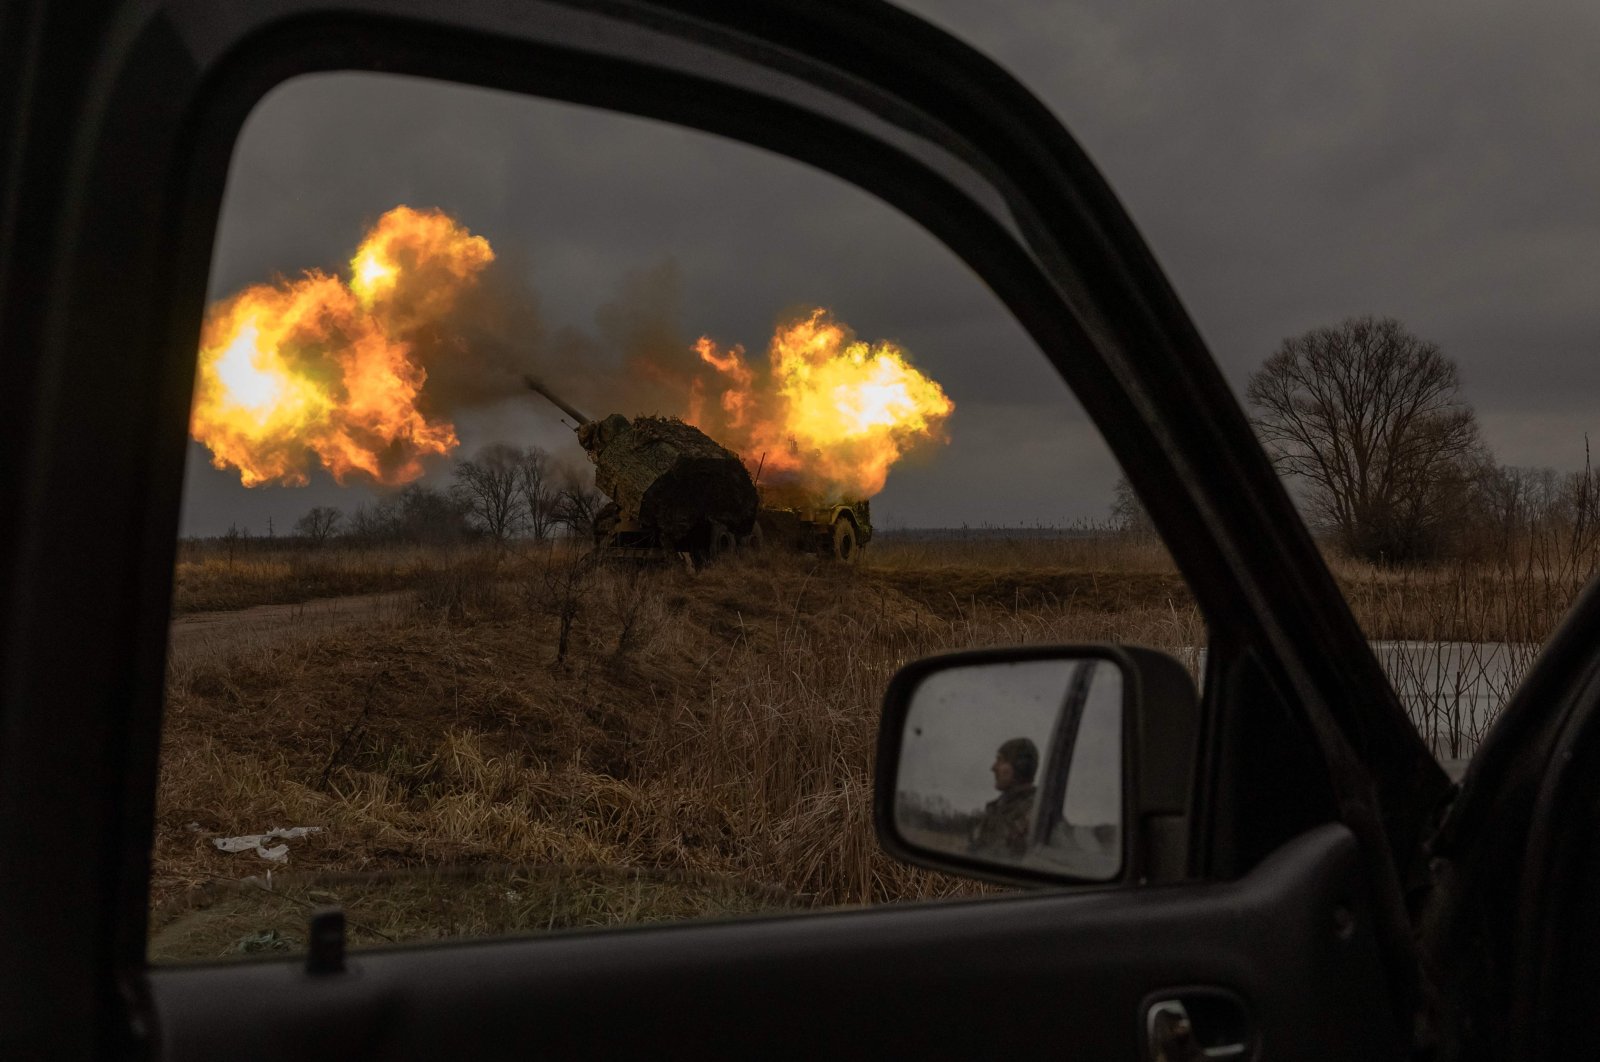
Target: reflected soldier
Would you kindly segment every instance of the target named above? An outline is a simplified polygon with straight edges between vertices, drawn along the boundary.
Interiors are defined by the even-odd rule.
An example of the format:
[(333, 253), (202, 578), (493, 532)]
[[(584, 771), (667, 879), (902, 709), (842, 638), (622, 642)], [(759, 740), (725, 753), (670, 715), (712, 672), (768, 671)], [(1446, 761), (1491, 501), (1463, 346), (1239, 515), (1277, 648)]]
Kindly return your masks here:
[(985, 806), (984, 814), (973, 830), (969, 847), (972, 852), (1020, 858), (1026, 853), (1036, 792), (1033, 781), (1038, 765), (1038, 750), (1030, 739), (1018, 737), (1001, 744), (991, 769), (1000, 795)]

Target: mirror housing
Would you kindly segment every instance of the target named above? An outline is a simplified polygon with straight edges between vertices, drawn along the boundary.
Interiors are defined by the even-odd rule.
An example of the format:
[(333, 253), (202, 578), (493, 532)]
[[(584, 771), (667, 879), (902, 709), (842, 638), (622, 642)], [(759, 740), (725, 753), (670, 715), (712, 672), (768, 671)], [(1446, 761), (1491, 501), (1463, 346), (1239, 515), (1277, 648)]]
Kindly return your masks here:
[[(1003, 884), (1027, 886), (1176, 881), (1188, 876), (1190, 806), (1197, 749), (1199, 698), (1188, 669), (1171, 655), (1143, 647), (1099, 644), (997, 648), (959, 651), (922, 658), (905, 665), (892, 678), (885, 693), (874, 778), (874, 818), (879, 841), (890, 856), (912, 864)], [(930, 680), (947, 681), (964, 669), (976, 676), (980, 670), (1020, 664), (1051, 664), (1062, 664), (1064, 675), (1080, 663), (1110, 664), (1120, 675), (1120, 823), (1115, 837), (1121, 848), (1114, 872), (1073, 874), (1035, 859), (999, 859), (978, 850), (976, 842), (966, 850), (918, 842), (905, 834), (899, 809), (902, 769), (907, 766), (907, 730), (918, 694)], [(973, 748), (974, 755), (991, 756), (994, 748)], [(1063, 682), (1068, 706), (1074, 699), (1067, 680)], [(1055, 784), (1058, 795), (1067, 787), (1064, 779)], [(1072, 725), (1079, 726), (1081, 704)], [(1002, 696), (1016, 697), (1016, 692), (1002, 690)]]

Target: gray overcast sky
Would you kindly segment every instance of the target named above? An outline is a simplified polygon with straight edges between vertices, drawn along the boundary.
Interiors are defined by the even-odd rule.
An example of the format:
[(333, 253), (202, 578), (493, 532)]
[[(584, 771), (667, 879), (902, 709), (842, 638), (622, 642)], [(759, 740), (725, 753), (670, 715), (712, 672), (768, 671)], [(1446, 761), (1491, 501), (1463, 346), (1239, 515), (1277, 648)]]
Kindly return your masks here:
[[(964, 37), (1011, 69), (1061, 117), (1116, 187), (1236, 389), (1283, 337), (1359, 313), (1391, 314), (1455, 358), (1499, 460), (1509, 464), (1578, 467), (1600, 393), (1600, 316), (1593, 293), (1600, 270), (1600, 116), (1600, 9), (1586, 3), (1506, 4), (1059, 3), (922, 1), (905, 5)], [(864, 338), (897, 339), (957, 402), (948, 444), (897, 467), (873, 512), (888, 527), (1103, 519), (1116, 466), (1068, 394), (995, 300), (949, 253), (882, 204), (830, 177), (741, 145), (644, 121), (460, 87), (363, 75), (323, 75), (282, 85), (252, 114), (236, 150), (212, 269), (214, 298), (275, 274), (341, 266), (370, 222), (392, 205), (439, 206), (491, 241), (514, 276), (536, 292), (538, 324), (528, 354), (594, 411), (607, 412), (607, 368), (620, 308), (641, 305), (690, 340), (702, 332), (761, 351), (777, 314), (806, 302), (829, 306)], [(217, 534), (233, 522), (264, 534), (269, 515), (280, 533), (312, 504), (351, 506), (371, 495), (315, 477), (311, 487), (240, 489), (235, 473), (215, 471), (192, 444), (183, 525), (185, 534)], [(465, 451), (500, 440), (579, 454), (550, 412), (520, 398), (457, 416)]]

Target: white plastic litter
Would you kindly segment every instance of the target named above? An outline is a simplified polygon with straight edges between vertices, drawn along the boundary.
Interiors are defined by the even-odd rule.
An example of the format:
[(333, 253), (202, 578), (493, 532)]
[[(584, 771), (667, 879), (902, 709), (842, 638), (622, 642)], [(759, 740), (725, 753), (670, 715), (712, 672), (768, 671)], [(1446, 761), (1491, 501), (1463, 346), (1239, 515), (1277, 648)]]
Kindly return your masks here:
[(214, 847), (224, 852), (235, 853), (252, 850), (261, 858), (273, 862), (282, 863), (287, 861), (289, 849), (287, 843), (267, 847), (267, 842), (275, 840), (285, 841), (296, 840), (321, 831), (322, 827), (310, 826), (299, 826), (291, 828), (274, 828), (263, 834), (213, 838)]

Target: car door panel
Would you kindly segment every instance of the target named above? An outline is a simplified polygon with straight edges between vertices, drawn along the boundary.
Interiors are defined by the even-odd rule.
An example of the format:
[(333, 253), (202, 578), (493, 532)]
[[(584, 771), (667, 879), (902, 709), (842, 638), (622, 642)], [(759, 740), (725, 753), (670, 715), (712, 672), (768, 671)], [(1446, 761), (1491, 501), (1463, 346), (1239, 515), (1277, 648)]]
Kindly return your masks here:
[(543, 939), (352, 953), (346, 973), (308, 975), (301, 960), (157, 970), (150, 977), (160, 1057), (174, 1060), (255, 1059), (623, 1057), (662, 1053), (705, 1057), (1138, 1058), (1147, 1002), (1222, 990), (1241, 1002), (1259, 1059), (1400, 1058), (1404, 1050), (1385, 1014), (1388, 1004), (1353, 836), (1340, 825), (1326, 825), (1297, 838), (1236, 883), (1032, 895), (732, 922), (566, 934)]

